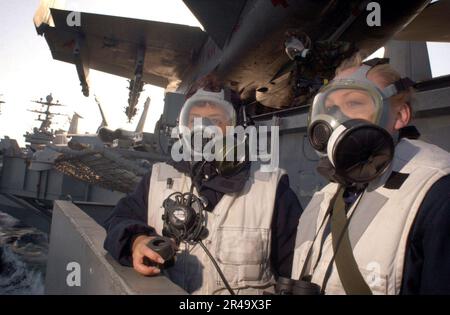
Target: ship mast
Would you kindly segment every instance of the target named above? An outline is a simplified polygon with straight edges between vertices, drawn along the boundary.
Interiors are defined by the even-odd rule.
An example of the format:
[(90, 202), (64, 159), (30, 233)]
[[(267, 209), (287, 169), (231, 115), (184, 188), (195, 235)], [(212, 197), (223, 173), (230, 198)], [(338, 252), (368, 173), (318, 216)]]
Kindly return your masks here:
[[(50, 94), (46, 96), (46, 101), (44, 101), (41, 97), (39, 101), (34, 100), (33, 102), (39, 104), (41, 104), (44, 109), (42, 110), (27, 110), (31, 112), (37, 113), (39, 114), (38, 119), (35, 120), (37, 121), (41, 121), (41, 124), (38, 130), (41, 132), (50, 132), (50, 127), (52, 122), (52, 118), (56, 115), (65, 115), (61, 113), (52, 113), (50, 110), (51, 107), (55, 107), (66, 106), (62, 104), (60, 104), (58, 100), (54, 104), (52, 95), (50, 92)], [(43, 114), (45, 118), (41, 118), (41, 114)]]
[(65, 115), (61, 113), (55, 113), (51, 112), (51, 107), (60, 107), (65, 105), (59, 103), (59, 101), (53, 102), (53, 97), (51, 93), (47, 96), (45, 102), (41, 97), (39, 101), (34, 100), (33, 102), (41, 105), (43, 109), (39, 110), (28, 110), (28, 111), (39, 114), (36, 120), (42, 122), (39, 128), (34, 128), (32, 133), (27, 132), (24, 136), (26, 142), (30, 143), (30, 148), (34, 151), (41, 149), (46, 145), (52, 143), (55, 137), (54, 131), (50, 129), (52, 122), (52, 118), (57, 115)]

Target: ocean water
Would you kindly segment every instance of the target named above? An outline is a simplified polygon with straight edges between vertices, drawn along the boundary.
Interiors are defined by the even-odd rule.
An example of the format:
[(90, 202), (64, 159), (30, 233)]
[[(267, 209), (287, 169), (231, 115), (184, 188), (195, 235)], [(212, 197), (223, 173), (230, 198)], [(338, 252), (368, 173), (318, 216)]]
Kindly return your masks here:
[(48, 235), (34, 228), (26, 226), (16, 219), (0, 211), (0, 295), (15, 294), (44, 294), (44, 284), (46, 263), (48, 251)]

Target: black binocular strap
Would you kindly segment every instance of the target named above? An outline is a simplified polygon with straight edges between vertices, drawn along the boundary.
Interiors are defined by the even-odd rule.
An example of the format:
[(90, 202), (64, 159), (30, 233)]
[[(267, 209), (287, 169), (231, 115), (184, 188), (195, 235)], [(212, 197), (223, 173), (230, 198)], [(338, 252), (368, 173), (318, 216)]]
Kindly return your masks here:
[[(331, 200), (330, 204), (318, 229), (317, 230), (315, 235), (309, 248), (298, 280), (305, 280), (305, 277), (309, 277), (313, 275), (305, 275), (307, 269), (309, 269), (312, 257), (313, 248), (319, 234), (332, 211), (332, 206), (334, 203), (337, 195), (335, 195)], [(320, 259), (321, 258), (318, 258), (313, 268), (313, 270), (314, 270), (318, 263)], [(322, 247), (323, 243), (322, 243), (320, 251), (321, 252)]]
[[(330, 264), (335, 260), (336, 265), (340, 280), (347, 295), (372, 295), (372, 291), (363, 277), (353, 254), (353, 250), (351, 244), (348, 231), (348, 226), (351, 218), (347, 219), (345, 204), (343, 196), (344, 188), (340, 188), (334, 201), (333, 209), (331, 215), (331, 230), (333, 250), (334, 254)], [(361, 200), (362, 196), (358, 199)]]
[[(338, 273), (346, 294), (351, 295), (372, 295), (372, 291), (367, 284), (364, 279), (355, 260), (348, 233), (348, 228), (351, 218), (355, 212), (358, 205), (363, 196), (361, 195), (358, 199), (354, 210), (349, 219), (347, 217), (343, 195), (345, 188), (340, 186), (332, 199), (328, 208), (320, 225), (309, 249), (298, 280), (309, 280), (305, 274), (311, 261), (313, 248), (315, 242), (320, 232), (328, 217), (331, 216), (331, 229), (333, 248), (333, 255), (331, 259), (321, 287), (322, 294), (326, 293), (324, 292), (331, 273), (333, 262), (336, 262)], [(315, 270), (319, 262), (320, 256), (312, 269)]]

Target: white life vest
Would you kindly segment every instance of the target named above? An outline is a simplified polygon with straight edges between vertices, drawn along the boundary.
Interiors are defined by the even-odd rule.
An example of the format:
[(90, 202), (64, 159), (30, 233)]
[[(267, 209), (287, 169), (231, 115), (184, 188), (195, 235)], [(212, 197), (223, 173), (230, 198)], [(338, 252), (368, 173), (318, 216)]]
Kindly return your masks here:
[[(207, 212), (207, 222), (208, 236), (203, 242), (217, 262), (230, 285), (237, 294), (259, 294), (272, 286), (274, 282), (270, 264), (271, 227), (277, 186), (280, 179), (286, 171), (280, 169), (270, 172), (257, 171), (253, 162), (249, 178), (241, 192), (232, 194), (224, 194), (212, 212)], [(175, 265), (165, 271), (170, 279), (191, 293), (198, 294), (229, 294), (226, 289), (210, 259), (199, 245), (192, 246), (181, 243), (176, 258)], [(163, 223), (162, 216), (164, 212), (163, 201), (171, 194), (175, 192), (189, 192), (192, 179), (164, 163), (153, 164), (148, 201), (148, 225), (156, 229), (157, 233), (162, 235)], [(198, 196), (197, 190), (193, 192)]]
[[(399, 294), (401, 288), (405, 256), (408, 236), (419, 208), (426, 194), (434, 183), (444, 176), (450, 173), (450, 154), (436, 146), (421, 141), (402, 139), (396, 147), (393, 162), (389, 171), (377, 180), (370, 183), (364, 192), (352, 206), (347, 213), (348, 218), (352, 214), (348, 230), (350, 241), (355, 259), (364, 278), (374, 294)], [(308, 252), (312, 244), (312, 241), (317, 232), (318, 237), (314, 243), (310, 261), (307, 265), (305, 275), (312, 275), (312, 282), (322, 286), (328, 268), (333, 254), (331, 233), (324, 233), (328, 236), (323, 240), (324, 230), (329, 230), (329, 224), (323, 224), (319, 231), (320, 224), (324, 222), (326, 214), (330, 201), (336, 192), (338, 185), (334, 183), (330, 183), (314, 195), (311, 201), (300, 218), (293, 262), (292, 279), (299, 279)], [(325, 289), (325, 294), (345, 294), (334, 262)], [(398, 189), (394, 189), (385, 183), (393, 171), (403, 174), (407, 177)]]

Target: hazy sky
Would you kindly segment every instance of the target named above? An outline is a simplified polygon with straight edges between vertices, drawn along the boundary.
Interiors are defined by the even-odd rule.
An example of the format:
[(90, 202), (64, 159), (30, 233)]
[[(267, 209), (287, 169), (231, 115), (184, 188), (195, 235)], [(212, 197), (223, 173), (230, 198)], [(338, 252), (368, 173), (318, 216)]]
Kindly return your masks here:
[[(53, 98), (68, 106), (55, 109), (70, 115), (75, 111), (83, 117), (79, 123), (79, 131), (92, 133), (96, 131), (101, 122), (101, 117), (93, 97), (94, 92), (102, 104), (109, 126), (114, 129), (119, 127), (134, 130), (147, 95), (152, 99), (144, 131), (153, 132), (154, 125), (162, 113), (164, 93), (163, 89), (148, 85), (144, 87), (138, 106), (138, 114), (130, 125), (123, 110), (128, 104), (128, 84), (127, 79), (92, 70), (90, 72), (91, 93), (89, 98), (83, 97), (74, 65), (53, 60), (45, 38), (37, 35), (33, 22), (33, 17), (40, 0), (0, 0), (0, 88), (1, 100), (8, 102), (1, 105), (0, 124), (0, 137), (7, 135), (18, 140), (23, 145), (23, 134), (40, 123), (33, 120), (38, 117), (26, 109), (39, 109), (40, 105), (29, 102), (53, 93)], [(181, 0), (150, 1), (146, 0), (129, 0), (125, 1), (109, 0), (66, 0), (66, 9), (72, 10), (130, 17), (197, 26), (201, 26)], [(69, 120), (65, 117), (57, 117), (53, 127), (67, 129)]]
[[(127, 105), (128, 92), (126, 79), (90, 70), (91, 97), (87, 98), (82, 95), (76, 71), (74, 65), (53, 60), (45, 39), (36, 33), (33, 22), (33, 17), (40, 0), (0, 0), (0, 89), (1, 99), (8, 103), (1, 105), (0, 124), (0, 137), (7, 135), (18, 140), (23, 145), (23, 134), (39, 123), (34, 121), (37, 116), (26, 109), (39, 109), (38, 105), (29, 101), (44, 98), (48, 93), (53, 92), (53, 97), (68, 106), (60, 110), (71, 116), (75, 110), (84, 118), (79, 121), (80, 132), (94, 132), (102, 121), (92, 94), (97, 95), (103, 105), (106, 117), (111, 128), (123, 128), (134, 130), (144, 102), (148, 94), (152, 99), (145, 129), (145, 131), (153, 132), (155, 122), (159, 119), (163, 105), (163, 89), (146, 85), (138, 106), (138, 114), (132, 123), (128, 125), (124, 110)], [(132, 17), (197, 26), (201, 26), (181, 0), (166, 0), (162, 1), (146, 0), (68, 0), (64, 2), (68, 10)], [(450, 54), (449, 44), (429, 43), (429, 50), (433, 75), (437, 76), (450, 73), (450, 63), (447, 58)], [(54, 128), (68, 129), (68, 121), (66, 117), (56, 118)]]

